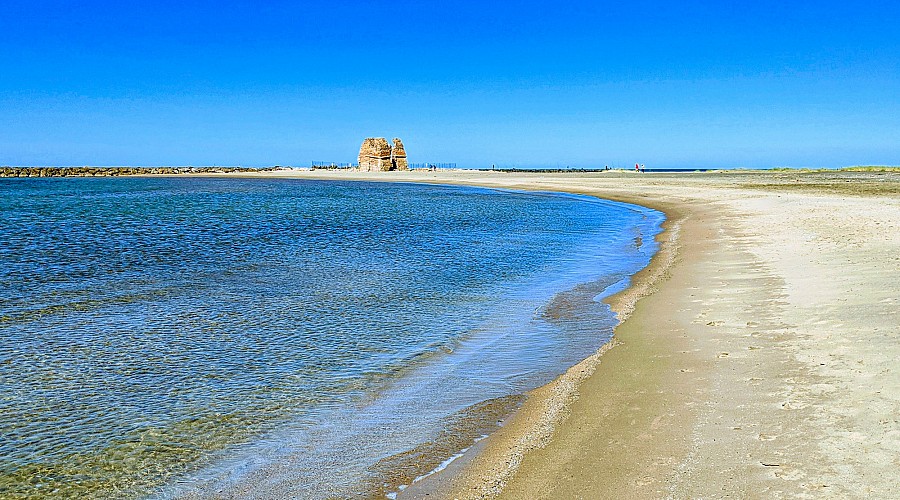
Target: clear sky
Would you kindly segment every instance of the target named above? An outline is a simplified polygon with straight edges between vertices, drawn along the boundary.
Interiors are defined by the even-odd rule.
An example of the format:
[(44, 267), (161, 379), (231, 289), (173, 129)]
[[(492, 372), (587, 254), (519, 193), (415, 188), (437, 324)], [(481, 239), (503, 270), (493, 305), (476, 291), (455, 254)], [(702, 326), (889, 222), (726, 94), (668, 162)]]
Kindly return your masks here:
[(858, 164), (900, 164), (900, 2), (892, 1), (604, 2), (439, 2), (397, 0), (389, 2), (167, 1), (89, 1), (0, 0), (0, 165), (308, 165), (311, 160), (353, 162), (365, 136), (402, 137), (412, 162), (454, 162), (467, 167), (597, 166), (643, 163), (650, 167), (837, 167)]

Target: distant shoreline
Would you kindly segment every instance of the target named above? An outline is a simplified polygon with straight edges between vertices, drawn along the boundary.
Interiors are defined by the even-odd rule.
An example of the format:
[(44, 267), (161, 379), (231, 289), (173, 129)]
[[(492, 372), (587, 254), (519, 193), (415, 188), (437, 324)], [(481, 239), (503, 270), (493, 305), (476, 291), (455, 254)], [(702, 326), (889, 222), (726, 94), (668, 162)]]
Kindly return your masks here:
[[(70, 177), (105, 177), (167, 175), (218, 174), (285, 172), (291, 173), (316, 172), (352, 173), (362, 175), (396, 175), (398, 172), (361, 172), (355, 168), (293, 167), (276, 166), (260, 167), (225, 166), (0, 166), (0, 178), (47, 178)], [(781, 167), (755, 169), (737, 168), (647, 168), (639, 172), (629, 168), (546, 168), (440, 169), (436, 172), (494, 172), (509, 174), (582, 174), (605, 173), (610, 175), (620, 173), (636, 174), (641, 173), (655, 174), (664, 173), (781, 173), (864, 172), (900, 172), (900, 166), (853, 166), (832, 169), (785, 168)], [(435, 172), (428, 169), (413, 169), (399, 174), (417, 174)]]

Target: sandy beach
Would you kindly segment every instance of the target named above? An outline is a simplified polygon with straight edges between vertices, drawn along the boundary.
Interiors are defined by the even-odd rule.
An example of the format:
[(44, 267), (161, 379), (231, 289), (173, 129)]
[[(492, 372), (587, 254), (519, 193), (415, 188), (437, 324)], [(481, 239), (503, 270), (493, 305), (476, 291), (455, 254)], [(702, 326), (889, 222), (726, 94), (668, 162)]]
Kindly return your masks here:
[(900, 491), (900, 368), (900, 173), (728, 172), (693, 174), (578, 173), (546, 174), (447, 171), (365, 174), (336, 171), (280, 171), (265, 176), (427, 182), (584, 193), (661, 209), (668, 217), (659, 252), (649, 267), (636, 276), (632, 287), (608, 300), (622, 320), (612, 343), (553, 382), (529, 393), (526, 403), (501, 428), (442, 473), (411, 486), (400, 498), (686, 498), (709, 497), (772, 498), (786, 497), (898, 498)]

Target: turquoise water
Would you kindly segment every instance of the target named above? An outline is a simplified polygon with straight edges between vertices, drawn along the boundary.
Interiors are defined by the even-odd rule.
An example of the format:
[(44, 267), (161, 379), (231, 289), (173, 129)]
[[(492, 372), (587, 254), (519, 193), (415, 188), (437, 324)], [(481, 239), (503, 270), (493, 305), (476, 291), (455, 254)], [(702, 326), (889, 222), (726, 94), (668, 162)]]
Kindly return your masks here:
[(493, 400), (506, 412), (516, 404), (515, 395), (546, 382), (598, 348), (609, 336), (615, 320), (597, 297), (648, 263), (663, 214), (644, 208), (575, 196), (422, 185), (284, 180), (189, 178), (101, 178), (93, 179), (8, 179), (0, 182), (0, 497), (80, 497), (209, 496), (209, 491), (227, 489), (243, 496), (278, 489), (300, 497), (366, 495), (386, 484), (381, 479), (414, 450), (450, 455), (465, 443), (446, 444), (447, 429), (464, 427), (477, 434), (483, 426), (464, 424), (494, 419)]

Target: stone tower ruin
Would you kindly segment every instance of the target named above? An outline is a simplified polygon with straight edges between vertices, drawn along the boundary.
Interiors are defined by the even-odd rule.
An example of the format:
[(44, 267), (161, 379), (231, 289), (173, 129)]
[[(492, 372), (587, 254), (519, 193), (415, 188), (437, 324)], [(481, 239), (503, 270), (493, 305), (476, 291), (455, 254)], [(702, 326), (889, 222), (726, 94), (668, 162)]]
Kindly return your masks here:
[(398, 138), (393, 139), (393, 149), (385, 138), (380, 137), (378, 138), (366, 138), (361, 145), (358, 158), (359, 171), (378, 171), (401, 170), (408, 170), (409, 168), (405, 150), (401, 140)]
[(393, 146), (391, 156), (392, 169), (399, 170), (409, 170), (409, 167), (404, 147), (402, 141), (398, 138), (393, 138)]

